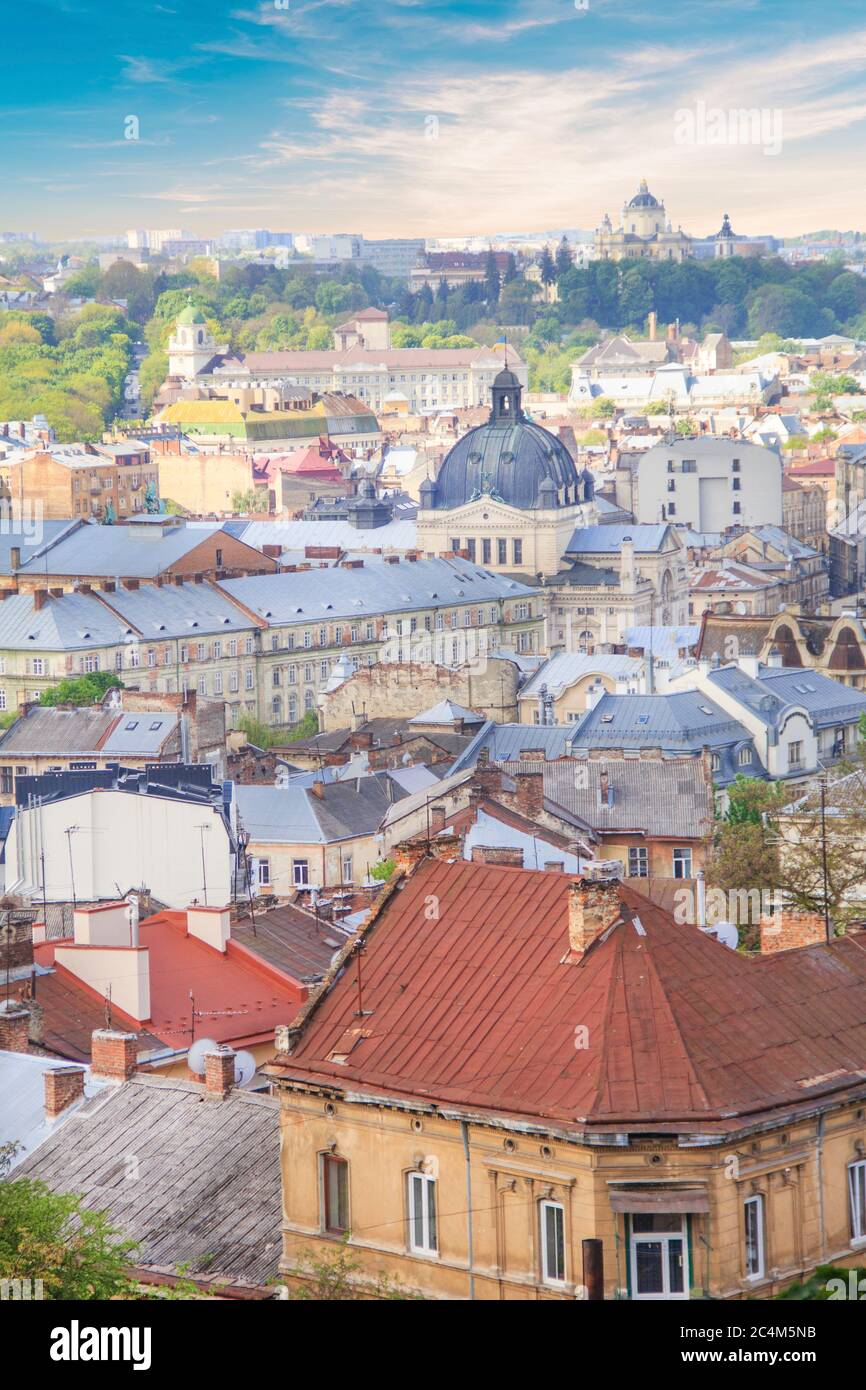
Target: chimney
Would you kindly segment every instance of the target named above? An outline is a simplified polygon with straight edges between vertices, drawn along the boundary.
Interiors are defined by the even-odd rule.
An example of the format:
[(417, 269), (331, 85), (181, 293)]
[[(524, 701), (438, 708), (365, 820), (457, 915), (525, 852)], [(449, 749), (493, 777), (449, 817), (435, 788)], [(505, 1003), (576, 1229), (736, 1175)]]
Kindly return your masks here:
[(602, 769), (599, 774), (599, 786), (598, 793), (599, 807), (613, 805), (613, 790), (610, 785), (609, 780), (609, 775), (606, 769)]
[(760, 949), (762, 955), (826, 943), (826, 925), (822, 914), (790, 906), (777, 912), (762, 915), (760, 923)]
[(39, 611), (44, 607), (48, 597), (48, 591), (45, 589), (37, 589), (33, 591), (33, 604), (34, 612)]
[(227, 1046), (221, 1046), (216, 1050), (205, 1055), (205, 1093), (218, 1099), (225, 1099), (233, 1088), (235, 1079), (235, 1051)]
[(523, 868), (524, 860), (523, 848), (476, 845), (471, 849), (471, 859), (473, 863), (481, 863), (489, 865)]
[(432, 833), (437, 833), (445, 828), (446, 822), (446, 806), (442, 803), (437, 803), (430, 806), (430, 828)]
[(184, 576), (179, 574), (172, 577), (175, 585), (179, 587), (183, 586), (184, 580)]
[(43, 1073), (45, 1118), (52, 1121), (65, 1110), (84, 1096), (85, 1068), (81, 1066), (64, 1066), (47, 1070)]
[(318, 799), (323, 800), (325, 795), (324, 784), (318, 780), (312, 783), (309, 788), (310, 793)]
[(10, 547), (10, 567), (13, 572), (20, 568), (21, 562), (21, 552), (20, 547)]
[(125, 1081), (134, 1075), (137, 1069), (137, 1034), (106, 1029), (93, 1031), (91, 1047), (91, 1075), (107, 1080)]
[(114, 592), (116, 589), (116, 582), (113, 580), (104, 580), (100, 582), (100, 587), (103, 592)]
[(23, 1003), (11, 998), (0, 1004), (0, 1051), (7, 1051), (24, 1053), (28, 1052), (29, 1036), (30, 1011)]
[(767, 654), (766, 663), (768, 667), (777, 668), (781, 668), (783, 664), (782, 654), (777, 647), (773, 646)]
[(649, 341), (655, 342), (657, 337), (657, 312), (654, 310), (648, 314), (648, 333)]
[(543, 870), (547, 872), (553, 872), (564, 873), (565, 869), (565, 864), (561, 861), (548, 861), (543, 864)]
[(138, 578), (127, 578), (125, 582), (125, 588), (129, 591), (133, 591), (138, 590), (140, 586), (140, 582)]
[(371, 749), (373, 745), (373, 731), (369, 729), (358, 729), (351, 733), (349, 741), (351, 748), (358, 750)]
[(592, 942), (603, 930), (614, 922), (618, 916), (620, 888), (618, 881), (608, 882), (593, 882), (585, 878), (580, 878), (570, 882), (568, 904), (570, 956), (566, 959), (580, 960)]

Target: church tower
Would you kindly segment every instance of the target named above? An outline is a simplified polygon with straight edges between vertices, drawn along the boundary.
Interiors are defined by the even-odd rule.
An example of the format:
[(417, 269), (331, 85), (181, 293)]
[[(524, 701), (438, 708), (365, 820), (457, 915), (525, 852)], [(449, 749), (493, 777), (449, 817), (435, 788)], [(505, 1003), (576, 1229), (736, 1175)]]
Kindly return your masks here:
[(190, 302), (177, 318), (174, 331), (168, 343), (169, 365), (169, 376), (191, 379), (199, 374), (216, 353), (216, 344), (207, 328), (204, 314)]

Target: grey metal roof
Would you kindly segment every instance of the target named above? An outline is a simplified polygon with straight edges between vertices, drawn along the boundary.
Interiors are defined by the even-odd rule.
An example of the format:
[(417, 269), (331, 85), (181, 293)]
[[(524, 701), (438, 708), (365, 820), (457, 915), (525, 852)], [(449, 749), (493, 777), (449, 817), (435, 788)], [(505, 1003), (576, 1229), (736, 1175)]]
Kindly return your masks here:
[(282, 553), (299, 551), (302, 559), (305, 546), (339, 547), (346, 551), (364, 551), (378, 549), (397, 551), (410, 551), (417, 545), (417, 528), (414, 520), (395, 520), (369, 530), (360, 529), (346, 521), (305, 520), (287, 521), (250, 521), (232, 533), (242, 540), (260, 551), (265, 544), (279, 545)]
[(618, 680), (639, 679), (644, 669), (643, 658), (609, 654), (591, 655), (569, 652), (560, 652), (549, 658), (530, 679), (520, 692), (521, 698), (538, 695), (543, 684), (553, 695), (557, 695), (583, 677), (600, 673)]
[(218, 587), (205, 581), (201, 583), (186, 582), (182, 585), (166, 584), (160, 586), (146, 584), (135, 590), (120, 586), (113, 592), (105, 595), (106, 602), (120, 613), (125, 620), (140, 633), (143, 641), (175, 636), (194, 639), (197, 635), (248, 632), (256, 626)]
[[(51, 547), (48, 571), (56, 575), (91, 575), (111, 578), (124, 575), (154, 578), (200, 544), (213, 532), (221, 529), (219, 523), (203, 523), (191, 526), (180, 523), (161, 526), (130, 524), (104, 525), (87, 523)], [(32, 559), (20, 568), (27, 573), (45, 568), (45, 561)]]
[(428, 709), (408, 719), (408, 724), (439, 725), (448, 725), (457, 720), (462, 720), (467, 723), (478, 724), (483, 723), (483, 716), (446, 698)]
[[(649, 835), (691, 838), (708, 834), (714, 818), (713, 788), (706, 778), (702, 760), (692, 756), (674, 759), (628, 758), (614, 756), (609, 759), (585, 758), (545, 765), (543, 772), (545, 798), (563, 807), (595, 830), (640, 830)], [(601, 775), (607, 773), (610, 802), (601, 793)]]
[(699, 691), (684, 691), (660, 695), (603, 695), (592, 709), (586, 712), (578, 722), (567, 730), (572, 748), (608, 747), (639, 748), (659, 747), (664, 750), (698, 752), (704, 747), (735, 740), (751, 741), (747, 729)]
[[(202, 1085), (175, 1079), (138, 1076), (121, 1085), (108, 1087), (78, 1109), (21, 1164), (16, 1176), (39, 1179), (56, 1191), (81, 1193), (87, 1209), (107, 1212), (110, 1223), (140, 1244), (132, 1262), (155, 1271), (176, 1272), (182, 1264), (191, 1276), (224, 1277), (236, 1283), (265, 1284), (277, 1275), (280, 1250), (281, 1203), (279, 1141), (279, 1103), (275, 1098), (233, 1090), (224, 1101), (204, 1096)], [(139, 1178), (133, 1182), (123, 1176), (130, 1153), (138, 1160)]]
[(709, 671), (709, 677), (712, 682), (746, 707), (770, 727), (778, 727), (786, 711), (793, 705), (805, 708), (818, 728), (846, 721), (857, 721), (866, 706), (866, 692), (861, 692), (810, 669), (759, 666), (757, 678), (750, 676), (734, 665)]
[(48, 598), (40, 610), (35, 610), (33, 593), (10, 594), (0, 605), (0, 648), (56, 651), (84, 649), (121, 643), (130, 636), (128, 628), (121, 620), (113, 616), (95, 596), (81, 593), (68, 593), (59, 598)]
[[(38, 533), (35, 538), (28, 535), (28, 528), (23, 521), (16, 521), (14, 511), (9, 516), (4, 510), (0, 532), (0, 573), (12, 574), (12, 549), (17, 548), (20, 552), (20, 561), (23, 566), (35, 556), (43, 554), (70, 530), (81, 526), (81, 520), (41, 520), (38, 524)], [(35, 564), (33, 568), (42, 568)]]
[(462, 560), (427, 559), (413, 562), (402, 560), (394, 564), (378, 564), (356, 569), (331, 569), (247, 577), (221, 581), (219, 588), (274, 624), (326, 621), (341, 618), (365, 617), (387, 613), (519, 597), (533, 597), (535, 589)]
[[(12, 1159), (12, 1166), (16, 1167), (24, 1162), (30, 1153), (75, 1112), (72, 1108), (51, 1122), (45, 1118), (44, 1080), (45, 1071), (71, 1065), (67, 1059), (0, 1050), (0, 1145), (13, 1141), (20, 1146)], [(95, 1095), (106, 1083), (91, 1079), (88, 1067), (85, 1073), (85, 1096)]]
[(238, 783), (234, 789), (239, 817), (252, 842), (259, 843), (325, 843), (326, 839), (311, 806), (306, 787), (289, 782), (284, 788)]
[(549, 760), (569, 755), (570, 725), (497, 724), (493, 721), (488, 721), (452, 766), (451, 775), (473, 768), (482, 749), (486, 749), (491, 762), (508, 763), (521, 761), (521, 753), (526, 751), (544, 750), (544, 759)]
[(566, 555), (597, 554), (613, 554), (620, 551), (623, 540), (629, 538), (634, 542), (635, 553), (655, 553), (662, 549), (671, 527), (664, 524), (652, 525), (646, 524), (624, 525), (604, 524), (576, 529), (566, 547)]

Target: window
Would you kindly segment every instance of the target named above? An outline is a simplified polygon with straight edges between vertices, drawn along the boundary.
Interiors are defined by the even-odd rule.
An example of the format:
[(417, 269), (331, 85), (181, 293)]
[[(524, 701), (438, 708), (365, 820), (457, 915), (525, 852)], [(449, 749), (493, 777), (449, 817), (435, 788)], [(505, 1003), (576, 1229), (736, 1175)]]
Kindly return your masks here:
[(233, 657), (237, 656), (238, 650), (238, 646), (237, 639), (231, 639), (229, 642), (229, 656)]
[(689, 1280), (686, 1218), (678, 1214), (659, 1212), (655, 1213), (635, 1213), (631, 1219), (630, 1253), (632, 1297), (636, 1299), (687, 1299), (689, 1295)]
[(197, 660), (202, 661), (206, 659), (206, 645), (203, 643), (198, 643), (196, 647), (196, 656)]
[(737, 515), (741, 513), (741, 504), (739, 500), (734, 500), (732, 507), (733, 514)]
[(424, 1253), (434, 1253), (438, 1252), (436, 1218), (436, 1182), (432, 1177), (420, 1172), (410, 1172), (408, 1176), (408, 1208), (409, 1246), (411, 1250)]
[(3, 767), (0, 771), (0, 793), (9, 794), (13, 793), (13, 772), (11, 767)]
[(803, 763), (803, 745), (802, 741), (792, 741), (788, 746), (788, 764), (789, 770), (802, 767)]
[(310, 881), (310, 867), (309, 860), (305, 859), (292, 859), (292, 882), (296, 888), (308, 888)]
[(37, 675), (45, 675), (45, 663), (43, 658), (33, 658), (32, 663), (32, 674)]
[(205, 675), (198, 676), (197, 685), (197, 693), (204, 696), (207, 694), (207, 679)]
[(7, 697), (5, 688), (0, 688), (0, 710), (7, 710)]
[(507, 562), (507, 543), (505, 539), (497, 539), (497, 563), (504, 566)]
[(146, 656), (147, 667), (155, 667), (157, 663), (157, 656), (155, 648), (148, 648)]
[(482, 564), (487, 565), (491, 564), (492, 552), (491, 539), (484, 538), (486, 539), (482, 539), (481, 545), (482, 555), (481, 553)]
[(628, 852), (629, 862), (629, 877), (648, 877), (648, 849), (643, 846), (639, 847), (630, 847)]
[(245, 670), (245, 690), (251, 690), (254, 688), (254, 673), (253, 669), (249, 668)]
[(223, 552), (221, 548), (217, 547), (215, 551), (215, 565), (217, 569), (222, 568), (223, 562)]
[(565, 1281), (564, 1208), (560, 1203), (546, 1200), (540, 1203), (541, 1265), (542, 1281), (549, 1283), (561, 1283)]
[(457, 537), (451, 537), (451, 547), (452, 553), (460, 552), (460, 539)]
[(667, 505), (667, 515), (672, 516), (676, 514), (676, 506), (674, 502), (669, 502)]
[(674, 878), (681, 879), (690, 878), (692, 875), (692, 851), (690, 847), (676, 847), (673, 851), (673, 874)]
[(746, 747), (739, 750), (738, 759), (738, 764), (741, 766), (751, 765), (752, 761), (752, 753), (750, 748)]
[(239, 689), (239, 674), (236, 670), (229, 672), (229, 689), (230, 693), (236, 693)]
[(711, 753), (711, 772), (719, 772), (721, 768), (721, 756), (717, 753)]
[(252, 635), (250, 635), (245, 638), (244, 650), (245, 648), (245, 654), (252, 654), (254, 644)]
[(343, 855), (341, 861), (341, 875), (343, 883), (351, 883), (353, 879), (353, 857), (350, 855)]
[(272, 672), (272, 684), (274, 688), (280, 687), (281, 679), (279, 668), (274, 668)]
[(221, 671), (217, 671), (214, 676), (214, 693), (218, 695), (223, 694), (223, 674)]
[(852, 1241), (862, 1240), (866, 1239), (866, 1159), (849, 1164), (848, 1169)]
[(759, 1279), (764, 1276), (764, 1199), (761, 1194), (746, 1199), (744, 1206), (746, 1273), (748, 1278)]
[(523, 562), (522, 539), (514, 539), (512, 543), (513, 553), (513, 563), (520, 566)]
[(257, 879), (259, 886), (267, 886), (271, 884), (270, 867), (270, 861), (266, 859), (259, 859), (257, 866)]
[(343, 1234), (349, 1230), (348, 1176), (348, 1162), (331, 1154), (324, 1154), (322, 1160), (323, 1226), (328, 1233)]

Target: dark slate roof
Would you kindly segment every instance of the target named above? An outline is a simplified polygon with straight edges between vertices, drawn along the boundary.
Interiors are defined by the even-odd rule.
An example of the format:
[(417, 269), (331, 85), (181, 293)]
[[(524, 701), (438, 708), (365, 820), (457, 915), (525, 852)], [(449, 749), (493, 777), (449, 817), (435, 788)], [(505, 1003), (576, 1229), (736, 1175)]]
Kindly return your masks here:
[[(279, 1144), (279, 1101), (270, 1097), (233, 1090), (224, 1101), (205, 1096), (201, 1084), (166, 1078), (136, 1077), (122, 1085), (101, 1092), (83, 1105), (18, 1167), (15, 1176), (39, 1179), (56, 1191), (81, 1193), (86, 1209), (105, 1211), (111, 1224), (140, 1244), (132, 1259), (136, 1267), (175, 1274), (182, 1264), (190, 1276), (261, 1286), (277, 1276), (280, 1251), (281, 1202)], [(127, 1155), (135, 1154), (141, 1171), (139, 1181), (123, 1180)]]
[(309, 983), (321, 980), (330, 965), (335, 953), (345, 945), (346, 935), (325, 920), (290, 905), (256, 911), (254, 925), (249, 915), (232, 924), (232, 938), (265, 961), (299, 981)]
[(567, 756), (571, 726), (559, 725), (544, 726), (521, 724), (497, 724), (493, 721), (488, 721), (452, 766), (451, 775), (474, 767), (482, 750), (486, 750), (490, 761), (501, 764), (508, 764), (529, 760), (520, 758), (523, 751), (544, 751), (545, 761)]
[[(579, 764), (587, 777), (576, 778), (574, 762), (553, 762), (543, 768), (544, 794), (547, 801), (563, 807), (598, 832), (634, 830), (657, 836), (692, 838), (709, 834), (714, 818), (714, 800), (712, 787), (700, 758), (624, 758), (615, 754), (609, 758), (582, 758)], [(609, 801), (602, 796), (600, 777), (603, 771), (608, 777)]]
[[(583, 750), (612, 748), (625, 750), (658, 749), (664, 754), (699, 754), (705, 746), (719, 757), (720, 766), (714, 773), (714, 782), (723, 787), (740, 771), (758, 777), (767, 777), (755, 752), (752, 737), (745, 727), (699, 691), (683, 691), (660, 695), (605, 695), (575, 724), (568, 727), (569, 751), (576, 755)], [(752, 749), (752, 769), (738, 767), (738, 753), (743, 746)]]
[(806, 709), (817, 727), (831, 726), (843, 721), (855, 721), (866, 708), (866, 693), (858, 691), (811, 669), (760, 666), (758, 676), (752, 678), (736, 666), (726, 666), (709, 672), (709, 677), (712, 682), (742, 704), (769, 726), (778, 727), (787, 711), (794, 705)]
[[(493, 407), (489, 420), (465, 434), (446, 455), (435, 482), (422, 485), (422, 506), (443, 509), (459, 507), (484, 494), (524, 510), (570, 505), (593, 497), (594, 485), (591, 473), (579, 471), (567, 449), (558, 437), (528, 419), (520, 407), (520, 383), (513, 373), (504, 369), (493, 382)], [(503, 408), (502, 395), (511, 392)]]

